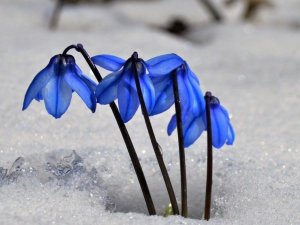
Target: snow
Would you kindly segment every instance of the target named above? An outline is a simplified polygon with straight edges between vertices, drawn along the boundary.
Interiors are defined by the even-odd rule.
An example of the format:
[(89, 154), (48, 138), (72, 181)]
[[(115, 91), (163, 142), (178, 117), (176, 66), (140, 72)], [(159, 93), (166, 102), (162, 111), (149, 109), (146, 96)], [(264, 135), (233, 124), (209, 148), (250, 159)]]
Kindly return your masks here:
[[(300, 69), (300, 4), (298, 0), (274, 1), (276, 8), (264, 9), (254, 23), (243, 23), (238, 20), (241, 4), (225, 10), (229, 21), (219, 25), (210, 23), (205, 11), (197, 6), (197, 1), (189, 0), (184, 4), (179, 0), (162, 0), (152, 2), (119, 2), (104, 7), (96, 6), (66, 7), (62, 14), (58, 29), (53, 31), (46, 28), (53, 5), (53, 1), (15, 0), (2, 0), (0, 9), (1, 27), (0, 45), (1, 53), (0, 112), (1, 118), (0, 139), (0, 224), (125, 224), (246, 224), (279, 224), (300, 224), (300, 174), (299, 170), (300, 148), (298, 139), (300, 135), (299, 105)], [(126, 149), (109, 107), (98, 105), (96, 113), (92, 115), (78, 97), (74, 95), (70, 108), (62, 118), (57, 121), (48, 115), (42, 103), (33, 102), (25, 112), (21, 111), (24, 94), (34, 75), (47, 64), (51, 56), (60, 53), (68, 44), (82, 43), (90, 54), (110, 53), (126, 58), (135, 50), (145, 59), (164, 53), (174, 52), (182, 56), (200, 77), (202, 91), (211, 90), (229, 110), (237, 136), (235, 144), (214, 152), (214, 173), (212, 217), (209, 223), (201, 219), (203, 211), (206, 169), (206, 135), (202, 136), (194, 145), (186, 150), (188, 181), (189, 220), (176, 215), (166, 218), (159, 216), (148, 216), (144, 201)], [(159, 169), (149, 142), (141, 112), (127, 126), (137, 150), (157, 211), (161, 215), (169, 202)], [(180, 201), (180, 187), (178, 153), (175, 135), (167, 137), (166, 127), (174, 108), (163, 115), (151, 118), (159, 142), (162, 147), (164, 158), (178, 198)], [(184, 37), (175, 37), (159, 29), (174, 17), (178, 16), (193, 24), (193, 29)], [(78, 64), (88, 74), (89, 70), (79, 54), (73, 52)], [(215, 1), (220, 8), (221, 1)]]

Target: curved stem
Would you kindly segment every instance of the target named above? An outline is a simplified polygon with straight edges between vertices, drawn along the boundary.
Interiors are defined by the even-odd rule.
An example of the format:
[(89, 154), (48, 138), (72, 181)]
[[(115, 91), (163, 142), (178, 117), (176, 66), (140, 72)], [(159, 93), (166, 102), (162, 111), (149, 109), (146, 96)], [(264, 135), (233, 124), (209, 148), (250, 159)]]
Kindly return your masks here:
[[(125, 125), (122, 120), (121, 116), (115, 103), (113, 101), (110, 105), (110, 106), (118, 125), (125, 143), (130, 157), (133, 165), (144, 196), (145, 201), (150, 215), (156, 215), (156, 212), (151, 196), (146, 180), (135, 149), (130, 137), (127, 129)], [(81, 44), (76, 44), (78, 45), (71, 45), (64, 50), (63, 54), (67, 54), (68, 51), (73, 48), (80, 52), (85, 59), (92, 71), (99, 83), (102, 79), (101, 75), (100, 73), (93, 62), (88, 54)]]
[(138, 74), (136, 62), (139, 60), (136, 51), (132, 56), (133, 72), (136, 86), (141, 108), (144, 118), (147, 129), (152, 145), (154, 151), (161, 171), (164, 180), (172, 206), (174, 215), (175, 214), (179, 214), (179, 211), (175, 194), (172, 186), (171, 181), (166, 168), (160, 149), (159, 145), (157, 141), (150, 121), (146, 107), (143, 96), (139, 79)]
[(66, 55), (69, 50), (74, 49), (77, 51), (78, 51), (78, 49), (77, 45), (73, 45), (75, 44), (71, 45), (66, 48), (65, 49), (62, 54), (62, 55)]
[(209, 221), (210, 217), (211, 199), (212, 188), (213, 164), (213, 160), (212, 141), (212, 132), (211, 125), (210, 106), (210, 102), (211, 94), (210, 92), (206, 92), (205, 96), (206, 108), (207, 132), (207, 176), (206, 187), (205, 204), (204, 219)]
[(173, 77), (173, 88), (175, 103), (176, 118), (177, 124), (178, 143), (179, 151), (180, 164), (181, 184), (181, 199), (182, 203), (181, 214), (183, 217), (187, 217), (188, 213), (187, 200), (187, 186), (186, 169), (185, 158), (184, 141), (182, 123), (182, 113), (181, 109), (179, 93), (178, 84), (177, 73), (175, 69), (172, 73)]

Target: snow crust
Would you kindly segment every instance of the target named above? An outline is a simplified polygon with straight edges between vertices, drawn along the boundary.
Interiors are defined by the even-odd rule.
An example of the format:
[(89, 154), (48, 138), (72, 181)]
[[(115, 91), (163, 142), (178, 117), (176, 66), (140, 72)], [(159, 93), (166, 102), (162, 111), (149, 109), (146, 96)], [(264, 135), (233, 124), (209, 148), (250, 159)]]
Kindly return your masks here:
[[(241, 4), (225, 10), (229, 21), (219, 25), (212, 24), (204, 10), (195, 1), (165, 0), (149, 2), (120, 2), (105, 6), (69, 6), (63, 10), (58, 28), (53, 31), (46, 28), (53, 5), (52, 1), (42, 0), (2, 0), (0, 10), (1, 25), (0, 48), (0, 67), (2, 72), (0, 86), (0, 113), (1, 117), (0, 140), (0, 224), (112, 224), (213, 224), (217, 225), (230, 224), (279, 224), (300, 224), (300, 172), (299, 168), (300, 104), (300, 4), (298, 0), (274, 1), (276, 8), (262, 10), (254, 24), (238, 22)], [(25, 112), (21, 111), (24, 94), (33, 77), (47, 64), (51, 56), (62, 52), (65, 47), (74, 43), (82, 43), (91, 55), (104, 53), (115, 54), (125, 58), (129, 57), (133, 51), (138, 51), (140, 56), (146, 59), (160, 54), (174, 52), (185, 58), (200, 79), (203, 91), (211, 90), (230, 111), (237, 136), (235, 145), (214, 152), (214, 182), (213, 186), (212, 219), (208, 222), (200, 220), (203, 212), (206, 169), (206, 135), (202, 136), (194, 145), (186, 150), (188, 181), (188, 198), (190, 219), (173, 216), (166, 218), (159, 216), (148, 216), (142, 194), (120, 133), (108, 107), (98, 105), (96, 113), (91, 114), (78, 97), (74, 95), (69, 110), (61, 119), (55, 120), (45, 111), (43, 103), (33, 102)], [(162, 215), (166, 206), (169, 202), (159, 169), (140, 113), (127, 125), (139, 155), (158, 213)], [(178, 198), (180, 201), (180, 186), (179, 165), (176, 135), (167, 137), (166, 126), (173, 112), (173, 107), (166, 114), (151, 118), (159, 142)], [(194, 25), (192, 30), (183, 37), (175, 37), (159, 29), (174, 17), (179, 16)], [(88, 75), (89, 71), (80, 55), (73, 51), (78, 64)], [(216, 1), (217, 6), (221, 7), (221, 1)]]

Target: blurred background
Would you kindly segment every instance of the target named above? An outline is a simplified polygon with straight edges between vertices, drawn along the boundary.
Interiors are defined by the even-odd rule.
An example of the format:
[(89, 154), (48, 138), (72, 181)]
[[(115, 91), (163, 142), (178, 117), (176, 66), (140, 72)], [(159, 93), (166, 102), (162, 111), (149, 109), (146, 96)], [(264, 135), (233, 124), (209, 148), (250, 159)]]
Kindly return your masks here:
[[(60, 120), (56, 120), (47, 114), (43, 104), (34, 101), (26, 111), (21, 112), (24, 95), (33, 77), (46, 66), (52, 56), (60, 53), (70, 44), (82, 43), (91, 56), (98, 54), (114, 54), (127, 59), (135, 50), (145, 60), (158, 55), (173, 52), (183, 57), (200, 79), (203, 92), (210, 90), (228, 110), (237, 135), (234, 146), (226, 146), (220, 151), (215, 151), (214, 195), (213, 200), (213, 218), (216, 224), (247, 224), (299, 224), (300, 150), (299, 140), (300, 134), (300, 0), (0, 0), (0, 80), (0, 167), (9, 168), (20, 155), (31, 162), (30, 166), (36, 169), (41, 162), (45, 164), (56, 157), (68, 155), (74, 150), (81, 156), (86, 164), (96, 169), (109, 196), (113, 198), (117, 212), (132, 212), (147, 213), (129, 158), (114, 120), (108, 107), (98, 105), (96, 113), (92, 115), (75, 94), (69, 109)], [(54, 221), (59, 224), (73, 224), (82, 217), (75, 218), (71, 211), (57, 211), (56, 207), (66, 195), (59, 196), (47, 205), (39, 202), (46, 196), (41, 194), (44, 189), (38, 185), (16, 185), (13, 190), (20, 195), (14, 198), (10, 189), (1, 188), (0, 222), (8, 225), (7, 218), (11, 219), (11, 225), (26, 219), (30, 223), (45, 220)], [(127, 125), (137, 150), (158, 210), (161, 215), (168, 201), (158, 168), (146, 134), (142, 116), (138, 113)], [(199, 219), (203, 208), (206, 170), (205, 135), (186, 151), (187, 162), (190, 217)], [(178, 197), (180, 192), (179, 170), (176, 134), (167, 137), (166, 126), (175, 109), (171, 109), (163, 115), (151, 118), (158, 139), (162, 147), (167, 166)], [(72, 198), (72, 204), (80, 212), (86, 208), (91, 220), (81, 224), (105, 224), (113, 218), (103, 210), (106, 220), (98, 220), (98, 208), (103, 204), (96, 201), (93, 206), (82, 206), (83, 199)], [(41, 209), (39, 218), (32, 214), (26, 214), (28, 206), (23, 198), (34, 187), (28, 199), (30, 207)], [(81, 56), (74, 52), (69, 52), (76, 57), (77, 63), (85, 73), (93, 77)], [(128, 222), (121, 224), (132, 224), (126, 216), (118, 215)], [(149, 224), (142, 217), (140, 224)], [(50, 187), (48, 193), (55, 189)], [(107, 72), (101, 71), (105, 77)]]

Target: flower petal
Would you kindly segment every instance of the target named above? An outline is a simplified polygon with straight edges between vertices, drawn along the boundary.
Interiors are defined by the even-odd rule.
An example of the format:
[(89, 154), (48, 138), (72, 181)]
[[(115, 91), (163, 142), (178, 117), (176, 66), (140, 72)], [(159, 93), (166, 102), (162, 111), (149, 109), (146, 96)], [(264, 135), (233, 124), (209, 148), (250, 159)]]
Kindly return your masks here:
[(196, 82), (193, 78), (189, 77), (188, 78), (191, 90), (193, 93), (194, 101), (193, 99), (192, 106), (191, 104), (192, 110), (194, 115), (201, 115), (205, 110), (205, 100), (202, 92), (200, 88), (199, 83)]
[(116, 71), (122, 68), (125, 62), (125, 60), (116, 56), (104, 54), (101, 55), (93, 56), (91, 59), (95, 64), (107, 70), (112, 71)]
[(24, 99), (23, 106), (22, 110), (25, 110), (29, 105), (33, 99), (42, 100), (41, 91), (42, 89), (49, 81), (54, 75), (54, 66), (56, 58), (56, 56), (52, 57), (48, 65), (36, 75), (31, 83), (28, 88)]
[(143, 71), (145, 72), (140, 75), (139, 74), (139, 79), (142, 91), (143, 97), (145, 104), (145, 105), (147, 109), (148, 115), (151, 113), (155, 104), (155, 92), (153, 84), (148, 74), (144, 73), (147, 71)]
[(200, 82), (198, 78), (195, 73), (191, 70), (187, 63), (185, 63), (186, 68), (187, 72), (187, 76), (199, 85), (200, 85)]
[(226, 144), (228, 145), (232, 145), (235, 139), (235, 133), (233, 128), (229, 120), (228, 123), (228, 129), (227, 140)]
[(227, 140), (226, 143), (228, 145), (232, 145), (235, 139), (235, 133), (233, 128), (230, 122), (229, 114), (227, 110), (221, 105), (219, 106), (221, 111), (227, 120), (228, 126)]
[(174, 102), (174, 98), (172, 80), (170, 74), (169, 76), (156, 77), (152, 77), (151, 76), (155, 91), (155, 104), (153, 109), (151, 113), (151, 115), (155, 115), (163, 112), (167, 110), (172, 106)]
[(191, 100), (193, 100), (193, 93), (190, 86), (186, 81), (183, 70), (179, 70), (177, 76), (178, 85), (179, 91), (180, 104), (183, 112), (188, 112), (190, 108), (191, 104)]
[(176, 114), (172, 116), (167, 128), (167, 132), (169, 136), (171, 135), (176, 128), (177, 124), (176, 121), (177, 123), (176, 118)]
[(64, 79), (67, 83), (80, 97), (84, 102), (88, 108), (90, 108), (92, 112), (95, 112), (96, 108), (96, 99), (92, 88), (86, 84), (82, 77), (80, 76), (74, 68), (74, 65), (68, 65), (66, 69), (66, 72), (64, 76)]
[(195, 117), (195, 118), (191, 120), (191, 121), (187, 127), (184, 131), (184, 147), (188, 147), (194, 143), (200, 136), (205, 129), (205, 125), (203, 119), (200, 117)]
[(109, 104), (115, 100), (117, 98), (118, 94), (118, 86), (121, 80), (123, 74), (123, 70), (115, 72), (114, 72), (105, 77), (98, 85), (95, 93), (97, 100), (100, 104)]
[(155, 77), (158, 76), (164, 75), (171, 72), (173, 70), (177, 68), (183, 64), (183, 59), (179, 57), (179, 56), (173, 53), (169, 54), (158, 56), (148, 60), (145, 62), (148, 70), (151, 75)]
[(83, 74), (80, 75), (80, 76), (83, 81), (84, 81), (87, 86), (89, 86), (89, 88), (93, 90), (94, 94), (95, 92), (97, 87), (97, 83), (92, 80), (87, 76)]
[(137, 110), (139, 105), (139, 101), (137, 93), (133, 75), (129, 72), (131, 71), (129, 70), (125, 72), (125, 73), (122, 77), (122, 78), (118, 86), (118, 93), (117, 91), (118, 99), (118, 103), (121, 117), (125, 123), (129, 121), (134, 115)]
[(228, 120), (224, 115), (222, 111), (219, 106), (216, 106), (210, 107), (211, 115), (212, 136), (212, 138), (213, 146), (217, 148), (221, 148), (224, 144), (227, 138), (228, 130)]
[(83, 74), (83, 73), (79, 67), (75, 64), (73, 64), (75, 67), (76, 74), (78, 74), (82, 79), (93, 91), (94, 92), (96, 91), (97, 83), (95, 82), (87, 76)]
[(46, 108), (49, 114), (50, 114), (56, 118), (60, 118), (66, 111), (69, 107), (72, 95), (72, 90), (62, 77), (64, 76), (54, 76), (47, 84), (43, 89), (42, 94), (44, 98)]
[(227, 110), (221, 105), (219, 105), (220, 109), (224, 115), (228, 120), (230, 119), (229, 116), (229, 114)]
[(34, 99), (38, 101), (39, 101), (43, 100), (42, 91), (43, 90), (39, 91), (35, 98)]

